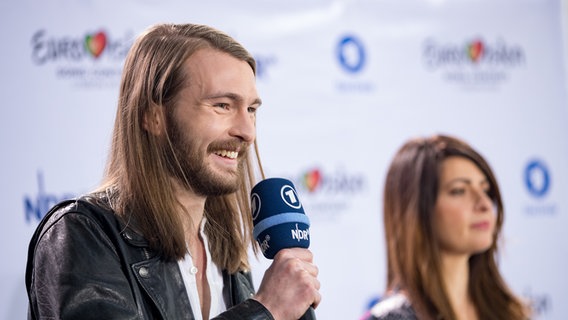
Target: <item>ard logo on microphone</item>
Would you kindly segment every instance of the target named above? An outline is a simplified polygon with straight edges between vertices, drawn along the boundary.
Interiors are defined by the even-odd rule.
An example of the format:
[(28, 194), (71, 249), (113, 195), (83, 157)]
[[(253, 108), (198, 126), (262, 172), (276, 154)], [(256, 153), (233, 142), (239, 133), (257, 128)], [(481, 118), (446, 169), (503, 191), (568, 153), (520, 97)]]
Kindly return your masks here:
[(289, 206), (295, 209), (299, 209), (302, 205), (297, 195), (295, 190), (289, 185), (284, 185), (281, 189), (281, 197), (284, 202)]

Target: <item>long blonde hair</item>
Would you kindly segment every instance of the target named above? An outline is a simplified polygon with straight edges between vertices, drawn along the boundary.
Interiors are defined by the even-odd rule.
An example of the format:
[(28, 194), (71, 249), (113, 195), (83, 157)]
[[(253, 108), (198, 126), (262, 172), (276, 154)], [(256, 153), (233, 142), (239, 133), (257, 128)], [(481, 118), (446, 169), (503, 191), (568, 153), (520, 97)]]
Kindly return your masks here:
[(456, 310), (452, 310), (448, 295), (444, 288), (440, 262), (440, 253), (434, 233), (432, 219), (438, 191), (440, 166), (443, 160), (450, 156), (461, 156), (473, 161), (486, 176), (491, 186), (489, 194), (496, 208), (497, 213), (495, 233), (492, 246), (484, 252), (472, 256), (469, 261), (469, 292), (481, 319), (528, 319), (528, 309), (510, 290), (499, 272), (496, 260), (498, 249), (498, 241), (504, 220), (504, 209), (498, 184), (492, 170), (484, 158), (468, 144), (458, 138), (442, 135), (436, 135), (431, 137), (411, 139), (399, 149), (390, 165), (385, 182), (383, 209), (388, 261), (387, 270), (387, 291), (404, 290), (421, 319), (438, 319), (451, 320), (456, 319)]
[[(199, 49), (209, 47), (219, 50), (248, 63), (256, 75), (256, 64), (252, 55), (231, 37), (220, 31), (205, 25), (187, 24), (160, 24), (151, 27), (138, 37), (130, 50), (125, 62), (111, 147), (103, 182), (97, 191), (110, 193), (112, 209), (124, 220), (129, 223), (149, 241), (150, 247), (158, 252), (165, 259), (176, 260), (182, 258), (187, 251), (180, 213), (183, 209), (174, 196), (173, 186), (168, 175), (167, 165), (159, 146), (159, 138), (143, 129), (143, 117), (153, 108), (172, 108), (176, 97), (186, 80), (182, 68), (184, 62)], [(255, 140), (254, 149), (247, 156), (239, 177), (240, 187), (236, 192), (224, 196), (208, 197), (205, 204), (205, 215), (207, 219), (205, 231), (208, 237), (213, 261), (220, 267), (231, 272), (249, 269), (247, 248), (251, 244), (257, 253), (257, 248), (252, 238), (252, 220), (250, 216), (249, 192), (259, 173), (264, 177)], [(253, 164), (253, 156), (256, 161), (256, 173)]]

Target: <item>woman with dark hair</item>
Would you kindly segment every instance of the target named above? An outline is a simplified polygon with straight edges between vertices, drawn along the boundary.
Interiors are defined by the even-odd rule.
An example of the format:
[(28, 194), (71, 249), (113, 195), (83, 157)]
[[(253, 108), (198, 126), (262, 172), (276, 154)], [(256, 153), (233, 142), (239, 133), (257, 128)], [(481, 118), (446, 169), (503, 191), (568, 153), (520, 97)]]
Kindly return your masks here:
[(388, 171), (384, 188), (384, 224), (388, 258), (387, 291), (385, 297), (371, 309), (368, 320), (385, 319), (529, 319), (529, 309), (509, 288), (500, 274), (496, 261), (498, 242), (504, 219), (503, 205), (499, 188), (495, 176), (486, 160), (466, 142), (452, 136), (437, 135), (429, 137), (408, 140), (396, 153)]

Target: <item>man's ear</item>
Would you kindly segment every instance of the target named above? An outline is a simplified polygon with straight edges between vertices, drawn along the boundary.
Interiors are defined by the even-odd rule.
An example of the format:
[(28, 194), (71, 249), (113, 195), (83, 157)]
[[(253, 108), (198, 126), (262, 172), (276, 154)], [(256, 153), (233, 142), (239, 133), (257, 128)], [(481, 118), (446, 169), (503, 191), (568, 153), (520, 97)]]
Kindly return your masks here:
[(157, 136), (163, 132), (164, 128), (164, 122), (162, 108), (156, 105), (152, 105), (144, 115), (143, 122), (143, 128), (150, 133)]

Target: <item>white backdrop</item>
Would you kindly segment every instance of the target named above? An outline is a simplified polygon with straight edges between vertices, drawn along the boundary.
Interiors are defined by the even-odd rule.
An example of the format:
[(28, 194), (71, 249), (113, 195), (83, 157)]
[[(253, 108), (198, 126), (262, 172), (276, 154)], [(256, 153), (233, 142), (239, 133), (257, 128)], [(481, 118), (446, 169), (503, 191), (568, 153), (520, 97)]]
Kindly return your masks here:
[[(311, 246), (319, 266), (323, 300), (317, 311), (318, 319), (358, 319), (370, 301), (381, 293), (385, 284), (385, 255), (380, 207), (383, 180), (389, 161), (398, 147), (409, 137), (440, 132), (461, 136), (481, 151), (491, 163), (503, 188), (506, 211), (501, 269), (515, 292), (534, 301), (538, 319), (565, 319), (568, 314), (568, 236), (566, 232), (568, 208), (568, 112), (564, 23), (566, 8), (560, 0), (501, 0), (267, 1), (184, 1), (176, 0), (72, 1), (6, 0), (0, 3), (0, 37), (2, 41), (0, 88), (4, 118), (0, 138), (3, 155), (0, 162), (2, 200), (5, 206), (0, 225), (0, 271), (0, 319), (24, 319), (27, 310), (24, 277), (28, 241), (40, 218), (55, 201), (91, 190), (100, 181), (110, 139), (122, 62), (134, 36), (149, 25), (159, 22), (206, 23), (230, 33), (247, 47), (259, 61), (258, 85), (264, 104), (258, 116), (258, 139), (267, 175), (293, 178), (311, 221)], [(253, 265), (257, 285), (268, 262), (261, 256)]]

